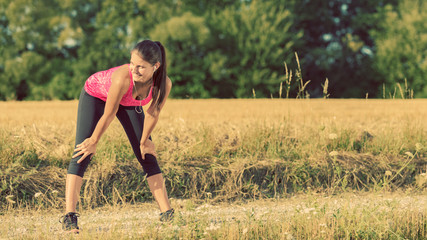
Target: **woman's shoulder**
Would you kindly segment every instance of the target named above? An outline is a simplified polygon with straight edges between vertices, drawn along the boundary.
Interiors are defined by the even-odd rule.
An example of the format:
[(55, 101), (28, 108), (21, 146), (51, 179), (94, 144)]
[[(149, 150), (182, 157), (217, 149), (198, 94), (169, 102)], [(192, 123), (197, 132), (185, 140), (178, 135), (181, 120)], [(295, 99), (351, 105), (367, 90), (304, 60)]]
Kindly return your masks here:
[(166, 85), (169, 89), (172, 88), (172, 82), (170, 78), (168, 77), (170, 76), (166, 76)]
[(129, 68), (128, 64), (124, 64), (126, 65), (119, 66), (113, 73), (111, 77), (112, 83), (116, 84), (127, 89), (129, 87), (130, 81)]

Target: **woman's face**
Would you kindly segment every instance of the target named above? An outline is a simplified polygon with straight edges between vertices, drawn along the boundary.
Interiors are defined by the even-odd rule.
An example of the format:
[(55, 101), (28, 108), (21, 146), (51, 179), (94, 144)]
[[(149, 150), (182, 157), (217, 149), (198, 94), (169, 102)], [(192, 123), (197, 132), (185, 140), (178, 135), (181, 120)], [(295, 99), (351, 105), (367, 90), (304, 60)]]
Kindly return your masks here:
[(131, 54), (130, 64), (130, 68), (134, 81), (142, 82), (146, 82), (150, 80), (152, 77), (155, 69), (155, 65), (152, 65), (148, 62), (143, 59), (137, 52), (133, 51)]

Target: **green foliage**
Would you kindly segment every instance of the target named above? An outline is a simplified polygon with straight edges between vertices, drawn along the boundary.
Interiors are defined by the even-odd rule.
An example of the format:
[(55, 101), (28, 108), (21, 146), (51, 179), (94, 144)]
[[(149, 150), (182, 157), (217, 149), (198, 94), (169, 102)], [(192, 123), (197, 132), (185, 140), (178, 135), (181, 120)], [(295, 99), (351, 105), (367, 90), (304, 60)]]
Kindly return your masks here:
[[(54, 0), (0, 0), (0, 100), (76, 99), (85, 80), (93, 73), (129, 62), (129, 51), (138, 41), (149, 38), (163, 42), (168, 51), (169, 75), (175, 84), (171, 96), (178, 98), (211, 98), (250, 97), (255, 94), (259, 97), (280, 97), (279, 89), (284, 80), (283, 62), (290, 63), (289, 69), (296, 69), (291, 60), (295, 51), (300, 55), (303, 80), (308, 83), (305, 96), (320, 97), (324, 96), (322, 85), (328, 77), (330, 97), (376, 97), (395, 94), (399, 83), (407, 79), (409, 89), (413, 89), (416, 97), (425, 97), (427, 93), (425, 81), (426, 69), (425, 53), (426, 49), (426, 4), (420, 0), (402, 1), (398, 0), (330, 1), (309, 1), (281, 0), (267, 1), (255, 0), (239, 1), (235, 0), (217, 1), (185, 0), (138, 1)], [(293, 85), (287, 92), (291, 98), (301, 95)], [(411, 97), (413, 93), (406, 93), (405, 97)]]
[[(286, 4), (275, 2), (265, 2), (256, 0), (249, 3), (244, 2), (240, 5), (226, 8), (218, 14), (211, 14), (207, 17), (212, 34), (209, 45), (211, 49), (206, 57), (208, 60), (209, 74), (206, 80), (215, 97), (250, 97), (252, 94), (251, 90), (255, 88), (261, 97), (269, 97), (273, 93), (278, 96), (278, 90), (283, 77), (283, 62), (292, 59), (294, 46), (302, 36), (302, 31), (294, 32), (290, 31), (293, 22), (291, 12)], [(231, 88), (235, 91), (228, 92)]]
[(210, 97), (209, 89), (205, 88), (204, 80), (206, 79), (204, 61), (204, 54), (206, 54), (206, 42), (210, 36), (210, 32), (205, 23), (204, 18), (195, 16), (188, 12), (179, 17), (174, 17), (163, 23), (156, 25), (156, 28), (150, 34), (150, 38), (160, 40), (167, 48), (167, 63), (170, 67), (168, 73), (172, 77), (174, 84), (173, 96), (180, 97), (188, 97), (205, 98)]
[(362, 98), (367, 93), (371, 96), (379, 96), (378, 88), (381, 84), (381, 74), (377, 73), (373, 67), (375, 45), (369, 31), (375, 31), (381, 18), (375, 14), (386, 3), (395, 4), (396, 0), (388, 0), (374, 1), (370, 0), (358, 1), (337, 0), (333, 1), (319, 1), (311, 0), (307, 1), (294, 1), (295, 24), (292, 29), (304, 29), (303, 44), (297, 50), (300, 57), (304, 77), (312, 82), (308, 86), (310, 95), (314, 97), (323, 97), (321, 85), (328, 77), (330, 97), (351, 97)]
[(150, 34), (151, 39), (157, 39), (164, 43), (168, 50), (168, 62), (170, 67), (169, 74), (173, 77), (174, 83), (173, 97), (195, 97), (199, 98), (216, 97), (249, 97), (251, 88), (260, 89), (264, 97), (276, 92), (281, 81), (282, 63), (284, 59), (290, 59), (293, 53), (291, 48), (301, 35), (289, 32), (292, 21), (290, 12), (284, 6), (258, 1), (253, 1), (249, 4), (245, 3), (227, 7), (219, 13), (211, 12), (204, 18), (196, 16), (188, 12), (178, 17), (174, 17), (156, 27)]
[(427, 4), (421, 0), (401, 1), (397, 10), (393, 10), (392, 6), (388, 6), (380, 13), (384, 20), (381, 25), (382, 31), (374, 33), (377, 48), (376, 59), (376, 65), (377, 71), (384, 75), (384, 82), (391, 93), (396, 86), (400, 87), (399, 83), (403, 83), (407, 79), (409, 87), (414, 90), (415, 97), (427, 97), (427, 36)]
[(4, 14), (2, 27), (2, 44), (0, 51), (3, 57), (0, 63), (0, 86), (0, 99), (16, 99), (21, 100), (25, 98), (29, 95), (31, 84), (42, 84), (50, 81), (52, 68), (45, 62), (50, 55), (54, 55), (57, 51), (54, 42), (55, 36), (55, 32), (51, 30), (49, 22), (51, 18), (55, 17), (57, 13), (57, 5), (54, 0), (38, 1), (18, 0), (20, 1), (2, 1), (1, 3)]

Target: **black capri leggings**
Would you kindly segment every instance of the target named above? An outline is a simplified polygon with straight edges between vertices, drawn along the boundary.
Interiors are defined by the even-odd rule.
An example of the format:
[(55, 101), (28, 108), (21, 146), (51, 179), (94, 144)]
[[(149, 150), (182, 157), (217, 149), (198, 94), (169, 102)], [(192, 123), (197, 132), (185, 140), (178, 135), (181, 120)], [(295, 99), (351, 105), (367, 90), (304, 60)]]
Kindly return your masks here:
[[(140, 143), (144, 122), (144, 113), (138, 113), (135, 111), (135, 107), (128, 107), (120, 105), (116, 115), (124, 129), (132, 146), (135, 155), (142, 166), (144, 171), (148, 177), (162, 172), (161, 171), (154, 155), (148, 154), (145, 155), (145, 160), (142, 160), (140, 148)], [(79, 144), (91, 136), (99, 120), (103, 114), (105, 105), (105, 102), (88, 94), (83, 87), (79, 98), (76, 137), (75, 139), (76, 145)], [(73, 159), (70, 162), (68, 170), (68, 174), (73, 174), (82, 177), (90, 161), (90, 156), (86, 157), (86, 159), (79, 163), (76, 162), (83, 156), (81, 155)]]

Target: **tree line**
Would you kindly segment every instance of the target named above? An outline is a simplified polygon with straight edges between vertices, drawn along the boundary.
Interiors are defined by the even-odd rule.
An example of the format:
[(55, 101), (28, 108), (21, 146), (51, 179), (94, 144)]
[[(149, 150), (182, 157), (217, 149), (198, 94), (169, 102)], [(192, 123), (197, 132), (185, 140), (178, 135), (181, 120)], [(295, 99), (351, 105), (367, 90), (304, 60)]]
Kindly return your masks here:
[[(381, 98), (395, 97), (398, 86), (402, 97), (427, 97), (427, 4), (422, 0), (338, 0), (325, 1), (305, 0), (230, 0), (214, 1), (192, 0), (161, 0), (157, 1), (139, 0), (0, 0), (0, 100), (28, 100), (73, 99), (77, 98), (85, 80), (93, 73), (129, 62), (129, 50), (140, 40), (150, 39), (162, 42), (167, 50), (168, 73), (174, 84), (171, 96), (175, 98), (245, 98), (254, 96), (278, 98), (281, 94), (282, 86), (290, 77), (303, 79), (308, 82), (305, 97), (323, 97), (326, 83), (329, 97), (344, 98), (376, 97)], [(296, 97), (300, 83), (292, 80), (289, 86), (289, 97)], [(285, 64), (289, 71), (286, 79)], [(301, 73), (297, 70), (300, 63)], [(293, 70), (294, 76), (288, 75)]]

